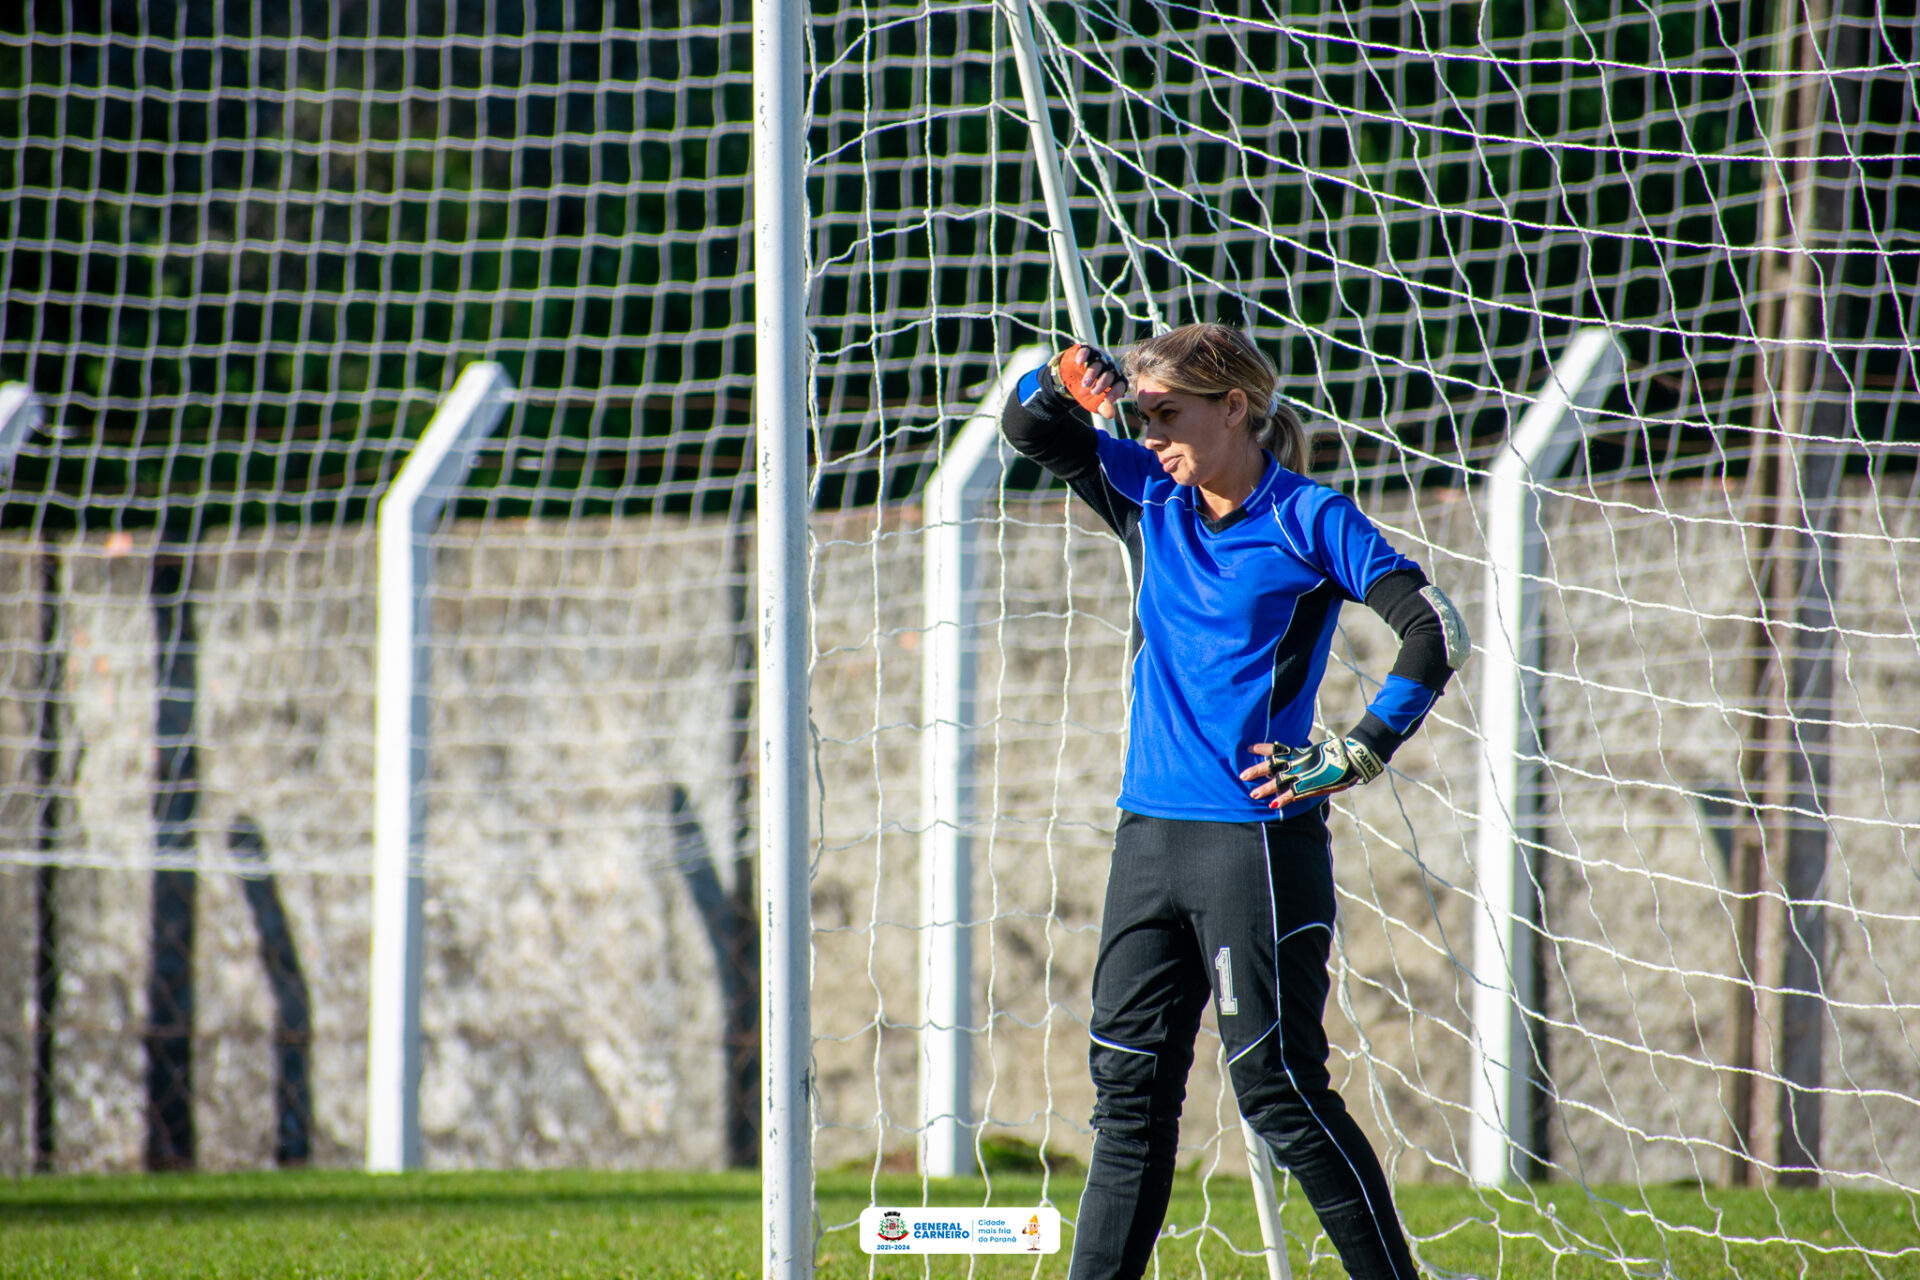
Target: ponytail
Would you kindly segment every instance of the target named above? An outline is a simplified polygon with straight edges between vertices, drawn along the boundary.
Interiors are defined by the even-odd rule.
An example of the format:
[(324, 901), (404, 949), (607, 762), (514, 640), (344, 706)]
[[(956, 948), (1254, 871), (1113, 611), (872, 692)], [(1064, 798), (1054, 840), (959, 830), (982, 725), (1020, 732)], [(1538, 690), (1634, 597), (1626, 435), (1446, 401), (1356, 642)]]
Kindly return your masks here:
[(1256, 440), (1273, 455), (1281, 467), (1304, 474), (1311, 459), (1305, 428), (1293, 408), (1283, 400), (1277, 380), (1268, 400), (1265, 414), (1253, 428)]

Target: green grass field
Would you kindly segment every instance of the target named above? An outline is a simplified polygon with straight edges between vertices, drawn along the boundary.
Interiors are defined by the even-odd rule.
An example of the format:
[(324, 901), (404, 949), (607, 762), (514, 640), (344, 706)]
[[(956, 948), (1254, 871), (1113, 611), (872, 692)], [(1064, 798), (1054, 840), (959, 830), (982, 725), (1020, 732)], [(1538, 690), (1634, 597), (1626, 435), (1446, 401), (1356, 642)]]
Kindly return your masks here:
[[(412, 1280), (464, 1277), (758, 1277), (759, 1187), (755, 1175), (568, 1172), (423, 1174), (378, 1178), (351, 1172), (40, 1178), (0, 1181), (0, 1277), (85, 1277), (391, 1277)], [(1401, 1190), (1401, 1205), (1430, 1262), (1447, 1270), (1491, 1277), (1737, 1276), (1746, 1279), (1920, 1276), (1920, 1220), (1913, 1200), (1899, 1194), (1732, 1191), (1699, 1187), (1607, 1188), (1599, 1199), (1567, 1185), (1541, 1191), (1554, 1213), (1484, 1198), (1464, 1188), (1416, 1186)], [(1234, 1254), (1259, 1242), (1245, 1181), (1220, 1175), (1208, 1184), (1183, 1176), (1176, 1191), (1158, 1267), (1160, 1277), (1265, 1277), (1260, 1260)], [(821, 1277), (928, 1275), (927, 1259), (869, 1258), (847, 1229), (828, 1233), (817, 1255)], [(833, 1173), (818, 1188), (823, 1221), (849, 1223), (870, 1199), (866, 1177)], [(1295, 1240), (1291, 1258), (1296, 1278), (1330, 1279), (1343, 1274), (1320, 1238), (1315, 1259)], [(1038, 1177), (1000, 1175), (994, 1182), (996, 1204), (1038, 1203)], [(980, 1204), (984, 1183), (933, 1183), (933, 1204)], [(922, 1203), (918, 1180), (889, 1177), (881, 1182), (881, 1199), (902, 1205)], [(1030, 1260), (980, 1257), (971, 1275), (1034, 1275)], [(1318, 1234), (1297, 1191), (1286, 1202), (1287, 1227), (1311, 1245)], [(1056, 1177), (1051, 1200), (1071, 1213), (1079, 1184)], [(935, 1258), (933, 1276), (969, 1275), (967, 1258)], [(1634, 1265), (1582, 1254), (1582, 1238)], [(1040, 1275), (1065, 1275), (1065, 1254), (1045, 1260)], [(1725, 1235), (1773, 1242), (1727, 1246)]]

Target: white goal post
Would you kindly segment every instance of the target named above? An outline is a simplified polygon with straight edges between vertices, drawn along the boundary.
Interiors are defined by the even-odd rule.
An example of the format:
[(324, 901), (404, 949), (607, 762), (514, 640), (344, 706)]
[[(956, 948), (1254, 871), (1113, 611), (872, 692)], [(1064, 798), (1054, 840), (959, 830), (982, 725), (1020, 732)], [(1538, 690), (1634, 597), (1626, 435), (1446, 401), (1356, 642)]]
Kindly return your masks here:
[(762, 1263), (765, 1276), (804, 1279), (812, 1274), (814, 1257), (812, 1031), (811, 854), (806, 748), (808, 731), (807, 412), (811, 388), (807, 358), (802, 62), (803, 0), (754, 0), (755, 393), (759, 742), (755, 760), (759, 776), (763, 1089), (761, 1115)]

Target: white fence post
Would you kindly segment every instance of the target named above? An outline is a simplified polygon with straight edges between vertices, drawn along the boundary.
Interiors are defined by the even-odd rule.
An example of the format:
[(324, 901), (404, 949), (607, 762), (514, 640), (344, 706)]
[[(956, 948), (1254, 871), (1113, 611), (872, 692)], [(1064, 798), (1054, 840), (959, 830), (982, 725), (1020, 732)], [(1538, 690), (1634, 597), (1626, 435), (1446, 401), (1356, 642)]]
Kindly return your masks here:
[(1045, 346), (1028, 346), (1015, 351), (961, 430), (951, 440), (925, 494), (926, 542), (924, 564), (926, 634), (923, 651), (923, 702), (921, 879), (922, 883), (921, 1165), (927, 1177), (959, 1177), (975, 1171), (970, 1129), (971, 990), (971, 866), (969, 825), (973, 818), (974, 612), (966, 596), (976, 577), (977, 522), (982, 504), (998, 485), (1005, 461), (999, 447), (999, 411), (1021, 377), (1050, 358)]
[(26, 383), (8, 382), (0, 385), (0, 483), (10, 476), (14, 462), (27, 437), (43, 425), (44, 415), (41, 404)]
[(1545, 538), (1538, 519), (1538, 490), (1554, 478), (1584, 431), (1586, 421), (1622, 374), (1622, 357), (1606, 329), (1591, 327), (1578, 330), (1488, 473), (1486, 506), (1488, 565), (1480, 638), (1478, 715), (1485, 739), (1478, 793), (1479, 820), (1474, 864), (1483, 907), (1476, 917), (1471, 1081), (1473, 1120), (1469, 1149), (1469, 1173), (1475, 1184), (1497, 1185), (1517, 1175), (1515, 1157), (1531, 1151), (1530, 1106), (1534, 1082), (1530, 1023), (1540, 1004), (1533, 962), (1538, 900), (1533, 853), (1540, 773), (1538, 723), (1541, 646), (1539, 579)]
[(445, 507), (463, 485), (482, 442), (496, 430), (515, 391), (504, 369), (494, 362), (470, 363), (443, 401), (379, 506), (377, 528), (379, 562), (376, 672), (376, 760), (372, 938), (370, 976), (366, 1168), (373, 1173), (417, 1168), (420, 1161), (418, 1118), (422, 875), (420, 856), (425, 837), (430, 623), (428, 594), (432, 575), (431, 535)]

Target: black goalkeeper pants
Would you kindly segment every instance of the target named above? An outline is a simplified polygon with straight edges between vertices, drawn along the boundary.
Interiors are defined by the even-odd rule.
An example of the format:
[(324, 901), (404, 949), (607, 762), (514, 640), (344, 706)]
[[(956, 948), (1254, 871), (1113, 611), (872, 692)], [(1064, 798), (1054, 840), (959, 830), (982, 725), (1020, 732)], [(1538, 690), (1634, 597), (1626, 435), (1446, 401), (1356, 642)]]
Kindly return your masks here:
[(1329, 835), (1319, 810), (1283, 822), (1238, 824), (1171, 820), (1123, 813), (1117, 833), (1093, 992), (1091, 1068), (1096, 1090), (1093, 1155), (1074, 1236), (1070, 1280), (1142, 1276), (1165, 1218), (1176, 1160), (1179, 1121), (1202, 1011), (1213, 999), (1241, 1112), (1299, 1183), (1353, 1280), (1417, 1280), (1376, 1154), (1330, 1085), (1323, 1015), (1329, 984), (1327, 966), (1335, 908)]

